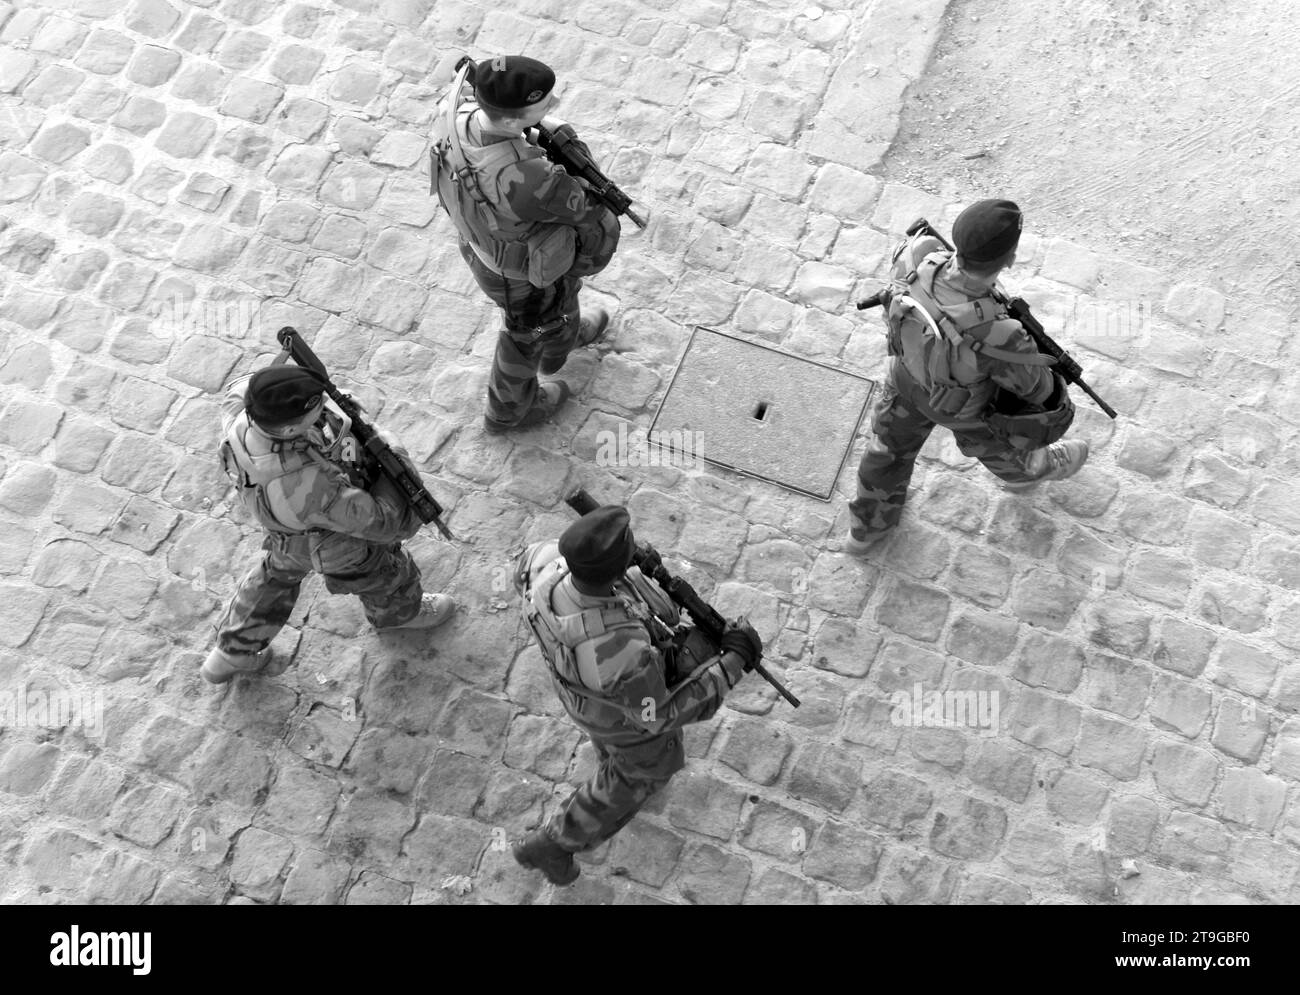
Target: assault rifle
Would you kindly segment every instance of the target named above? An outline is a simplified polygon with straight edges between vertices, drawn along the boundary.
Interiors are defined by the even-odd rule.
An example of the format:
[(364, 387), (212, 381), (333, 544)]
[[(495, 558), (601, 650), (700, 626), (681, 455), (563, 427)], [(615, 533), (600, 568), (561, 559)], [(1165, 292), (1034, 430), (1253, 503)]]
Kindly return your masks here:
[(363, 419), (361, 406), (349, 395), (339, 390), (329, 377), (325, 366), (294, 328), (286, 326), (277, 331), (277, 338), (284, 351), (281, 358), (292, 358), (295, 363), (318, 374), (323, 380), (326, 393), (351, 421), (350, 431), (364, 449), (373, 467), (396, 485), (423, 523), (433, 523), (448, 541), (454, 538), (442, 520), (443, 509), (425, 486), (422, 480), (392, 449), (373, 427)]
[[(703, 600), (689, 583), (681, 578), (675, 577), (664, 567), (659, 553), (648, 543), (638, 542), (632, 561), (646, 577), (650, 577), (668, 594), (672, 601), (689, 614), (693, 622), (715, 645), (719, 643), (728, 623), (713, 607)], [(566, 503), (581, 516), (595, 510), (600, 506), (585, 489), (578, 488), (566, 499)], [(779, 694), (797, 709), (801, 703), (781, 682), (776, 679), (756, 660), (749, 668), (773, 686)]]
[[(1056, 359), (1055, 367), (1067, 383), (1079, 386), (1112, 420), (1117, 417), (1116, 411), (1100, 397), (1082, 378), (1082, 366), (1048, 335), (1023, 298), (1006, 296), (995, 289), (994, 297), (1006, 306), (1008, 315), (1018, 321), (1034, 341), (1040, 352)], [(909, 237), (920, 233), (936, 237), (949, 252), (955, 252), (954, 248), (924, 217), (914, 222), (904, 233)], [(890, 288), (886, 288), (857, 303), (857, 308), (861, 310), (888, 304), (892, 295)]]
[(538, 143), (552, 162), (563, 167), (570, 175), (585, 180), (590, 188), (615, 215), (625, 215), (640, 229), (646, 228), (646, 222), (631, 208), (632, 200), (598, 168), (585, 149), (585, 145), (576, 140), (576, 134), (572, 126), (566, 123), (552, 121), (549, 126), (544, 122), (537, 125)]

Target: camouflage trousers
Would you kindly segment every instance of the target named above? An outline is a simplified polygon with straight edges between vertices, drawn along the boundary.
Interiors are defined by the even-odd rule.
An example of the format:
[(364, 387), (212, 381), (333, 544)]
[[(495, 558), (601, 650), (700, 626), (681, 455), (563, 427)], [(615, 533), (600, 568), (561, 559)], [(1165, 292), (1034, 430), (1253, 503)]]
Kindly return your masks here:
[[(321, 572), (327, 590), (334, 594), (350, 593), (360, 597), (367, 619), (378, 628), (403, 624), (416, 616), (421, 608), (422, 591), (419, 568), (401, 544), (379, 545), (336, 533), (325, 533), (329, 543), (329, 561), (321, 561), (321, 535), (291, 535), (267, 533), (261, 558), (243, 579), (226, 612), (218, 624), (218, 647), (226, 653), (257, 654), (267, 647), (287, 621), (297, 601), (302, 581), (311, 572)], [(350, 559), (353, 565), (339, 572), (332, 572)]]
[(650, 797), (668, 783), (672, 776), (686, 765), (682, 732), (677, 730), (633, 746), (617, 746), (592, 738), (599, 766), (592, 778), (572, 794), (547, 826), (548, 835), (565, 850), (576, 852), (592, 849), (613, 836), (631, 820)]
[(981, 421), (958, 421), (937, 413), (928, 405), (929, 392), (915, 381), (896, 357), (891, 363), (873, 412), (872, 435), (858, 467), (856, 500), (849, 502), (852, 532), (860, 539), (898, 525), (917, 457), (936, 424), (952, 430), (958, 449), (966, 456), (979, 459), (989, 471), (1007, 482), (1023, 483), (1042, 475), (1025, 470), (1032, 452), (1017, 450), (991, 432)]
[(499, 336), (489, 381), (486, 417), (504, 427), (518, 422), (532, 406), (538, 390), (537, 370), (550, 374), (559, 370), (577, 342), (580, 322), (579, 293), (583, 281), (567, 275), (547, 287), (539, 288), (524, 280), (505, 277), (487, 268), (466, 242), (461, 241), (460, 250), (481, 289), (503, 310), (505, 321)]

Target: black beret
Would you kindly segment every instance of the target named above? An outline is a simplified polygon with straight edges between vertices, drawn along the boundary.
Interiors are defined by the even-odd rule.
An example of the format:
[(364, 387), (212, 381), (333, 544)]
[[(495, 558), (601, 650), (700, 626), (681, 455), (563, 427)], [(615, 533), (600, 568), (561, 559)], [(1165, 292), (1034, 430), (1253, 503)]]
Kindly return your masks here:
[(258, 370), (250, 379), (246, 395), (246, 408), (250, 417), (258, 424), (272, 426), (284, 425), (302, 419), (318, 403), (324, 391), (324, 383), (321, 377), (312, 370), (295, 365), (281, 364)]
[(617, 579), (631, 563), (636, 547), (630, 528), (630, 518), (626, 508), (611, 505), (602, 507), (590, 512), (566, 529), (559, 539), (558, 548), (576, 578), (591, 583), (600, 583)]
[(495, 111), (518, 111), (537, 104), (553, 90), (556, 80), (553, 70), (540, 61), (528, 57), (516, 55), (483, 60), (474, 67), (473, 80), (476, 98), (481, 106)]
[(958, 253), (964, 259), (976, 262), (989, 262), (999, 258), (1017, 246), (1023, 222), (1022, 214), (1015, 203), (1005, 200), (990, 199), (976, 202), (961, 212), (953, 226), (953, 240)]

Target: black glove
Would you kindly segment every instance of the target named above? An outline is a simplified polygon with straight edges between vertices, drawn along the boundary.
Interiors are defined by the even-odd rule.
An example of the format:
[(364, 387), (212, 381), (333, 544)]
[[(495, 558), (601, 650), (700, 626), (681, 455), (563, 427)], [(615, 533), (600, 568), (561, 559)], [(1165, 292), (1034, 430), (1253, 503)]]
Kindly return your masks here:
[(720, 641), (722, 652), (734, 652), (744, 660), (744, 671), (749, 672), (762, 655), (762, 643), (756, 631), (746, 621), (737, 621), (729, 624)]

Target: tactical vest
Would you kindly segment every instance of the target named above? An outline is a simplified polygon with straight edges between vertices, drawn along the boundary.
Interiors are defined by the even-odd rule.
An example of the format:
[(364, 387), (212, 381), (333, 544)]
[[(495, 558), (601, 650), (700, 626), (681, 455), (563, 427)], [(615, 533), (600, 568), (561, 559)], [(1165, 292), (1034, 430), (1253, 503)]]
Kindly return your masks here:
[(457, 106), (464, 75), (463, 71), (453, 84), (442, 111), (434, 121), (430, 154), (431, 188), (462, 237), (489, 270), (513, 279), (524, 279), (538, 287), (549, 286), (568, 272), (576, 259), (577, 237), (573, 225), (527, 221), (518, 217), (498, 192), (498, 177), (510, 163), (545, 157), (545, 152), (519, 136), (480, 147), (468, 144), (468, 121), (477, 107), (474, 103), (461, 110)]
[(305, 534), (321, 530), (306, 528), (300, 523), (286, 523), (276, 515), (267, 496), (266, 489), (270, 483), (301, 472), (310, 467), (316, 467), (331, 475), (346, 470), (338, 464), (326, 459), (318, 447), (305, 436), (287, 440), (272, 440), (271, 452), (255, 455), (249, 451), (246, 438), (251, 427), (246, 410), (237, 416), (219, 448), (223, 469), (238, 487), (240, 500), (248, 511), (269, 531), (290, 534)]
[(1074, 409), (1060, 375), (1054, 372), (1055, 388), (1043, 411), (1024, 411), (1026, 404), (999, 388), (987, 375), (964, 381), (956, 376), (959, 348), (964, 345), (975, 354), (1018, 365), (1050, 367), (1057, 361), (1051, 356), (1008, 351), (988, 344), (985, 337), (998, 321), (1009, 321), (1004, 304), (992, 295), (952, 305), (941, 304), (933, 292), (938, 273), (952, 255), (935, 236), (920, 234), (901, 243), (893, 255), (891, 295), (887, 315), (889, 326), (889, 354), (899, 357), (915, 379), (929, 390), (930, 408), (944, 417), (979, 421), (1016, 449), (1035, 449), (1061, 438), (1073, 420)]
[(543, 656), (556, 682), (579, 699), (594, 701), (619, 712), (639, 726), (640, 719), (620, 703), (610, 700), (591, 688), (588, 682), (598, 685), (597, 675), (591, 674), (584, 680), (577, 654), (578, 646), (618, 629), (638, 629), (658, 649), (664, 651), (674, 646), (676, 633), (660, 616), (659, 612), (672, 609), (671, 603), (637, 572), (630, 571), (622, 577), (632, 589), (633, 597), (621, 596), (618, 605), (592, 607), (565, 615), (557, 614), (554, 604), (554, 590), (571, 572), (553, 544), (547, 544), (552, 560), (527, 564), (515, 582), (522, 592), (525, 618), (537, 639)]

